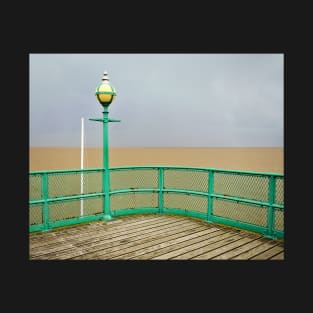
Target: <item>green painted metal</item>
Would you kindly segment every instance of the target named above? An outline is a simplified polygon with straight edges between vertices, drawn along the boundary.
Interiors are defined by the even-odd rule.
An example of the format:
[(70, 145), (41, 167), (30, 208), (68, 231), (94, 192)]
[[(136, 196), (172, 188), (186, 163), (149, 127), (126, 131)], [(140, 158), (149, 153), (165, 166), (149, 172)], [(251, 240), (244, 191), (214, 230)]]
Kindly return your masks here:
[(190, 195), (195, 195), (206, 196), (206, 198), (208, 194), (205, 192), (191, 190), (183, 189), (171, 189), (167, 188), (163, 190), (167, 192), (168, 193), (180, 193)]
[(104, 94), (115, 95), (117, 94), (113, 91), (114, 92), (106, 91), (97, 91), (96, 95), (97, 94)]
[(41, 174), (41, 175), (45, 173), (50, 174), (58, 174), (65, 173), (63, 174), (74, 173), (80, 173), (83, 171), (84, 173), (95, 172), (101, 172), (104, 170), (101, 168), (89, 168), (87, 169), (69, 169), (51, 170), (33, 171), (31, 171), (30, 170), (29, 175), (37, 175)]
[(49, 222), (49, 206), (48, 201), (47, 201), (49, 197), (48, 192), (48, 174), (46, 173), (44, 173), (42, 179), (42, 189), (44, 205), (43, 206), (43, 231), (47, 231), (50, 229)]
[[(282, 174), (226, 170), (207, 168), (172, 166), (133, 166), (109, 168), (108, 149), (108, 125), (110, 121), (107, 116), (108, 113), (106, 109), (102, 120), (103, 124), (103, 168), (39, 171), (29, 172), (30, 175), (39, 175), (38, 179), (30, 180), (35, 184), (29, 188), (37, 188), (33, 193), (37, 197), (33, 200), (29, 199), (29, 205), (42, 204), (42, 222), (38, 215), (33, 216), (29, 231), (46, 231), (52, 228), (101, 219), (108, 220), (115, 216), (120, 216), (130, 214), (159, 213), (184, 215), (199, 218), (209, 222), (219, 223), (259, 233), (271, 238), (284, 238), (283, 222), (275, 221), (275, 210), (280, 209), (283, 213), (284, 205), (276, 203), (276, 192), (282, 192), (276, 189), (276, 179), (283, 179)], [(215, 184), (222, 183), (215, 180), (215, 173), (223, 173), (241, 176), (249, 175), (247, 179), (253, 183), (260, 177), (260, 180), (268, 179), (268, 188), (259, 191), (267, 195), (266, 201), (259, 201), (245, 196), (245, 192), (239, 192), (240, 196), (218, 194), (215, 190), (225, 190), (219, 188), (215, 189)], [(98, 189), (93, 188), (90, 193), (64, 194), (57, 193), (58, 197), (51, 197), (54, 193), (52, 188), (56, 182), (71, 181), (62, 179), (62, 174), (66, 177), (71, 173), (75, 179), (76, 174), (97, 172), (101, 173), (101, 192), (93, 192)], [(102, 212), (81, 217), (66, 217), (55, 220), (55, 216), (49, 217), (50, 205), (57, 205), (58, 210), (63, 208), (62, 203), (72, 200), (89, 199), (98, 197), (103, 199)], [(214, 209), (215, 199), (236, 203), (236, 207), (240, 208), (240, 203), (248, 205), (266, 207), (268, 212), (265, 226), (253, 218), (240, 220), (240, 215), (226, 214), (224, 218), (219, 211), (215, 211), (220, 215), (215, 215), (214, 210), (221, 210), (220, 206)], [(131, 192), (135, 196), (143, 193), (150, 194), (157, 193), (157, 207), (137, 207), (135, 202), (135, 208), (121, 208), (110, 211), (110, 197)], [(185, 201), (184, 195), (188, 196), (195, 195), (207, 198), (207, 210), (203, 212), (201, 206), (197, 212), (192, 207), (181, 205), (186, 208), (166, 208), (164, 194), (175, 193), (182, 195), (177, 201)], [(131, 179), (127, 181), (127, 175), (122, 176), (124, 188), (110, 191), (110, 174), (120, 170), (132, 172)], [(140, 176), (143, 169), (157, 171), (157, 182)], [(170, 182), (166, 179), (183, 179), (186, 170), (186, 179), (200, 179), (201, 184), (189, 182), (184, 184)], [(190, 175), (190, 173), (204, 171), (208, 174), (207, 191), (203, 191), (203, 175)], [(237, 182), (241, 184), (235, 188), (251, 188), (246, 192), (249, 196), (254, 185), (247, 186), (246, 184), (240, 185), (245, 181), (241, 178)], [(165, 175), (165, 170), (180, 170), (178, 177)], [(177, 188), (174, 186), (189, 186), (193, 190)], [(143, 185), (146, 180), (149, 186), (157, 186), (152, 188), (147, 188)], [(255, 180), (249, 180), (251, 175), (255, 175)], [(236, 184), (237, 180), (233, 179), (231, 184)], [(41, 183), (38, 188), (38, 182), (41, 176)], [(49, 187), (52, 191), (49, 199)], [(232, 209), (228, 204), (225, 209)], [(49, 180), (50, 175), (52, 180), (50, 185)], [(96, 211), (91, 207), (91, 213)], [(37, 195), (42, 194), (40, 200)], [(190, 197), (185, 200), (190, 202)], [(36, 209), (33, 214), (38, 214)], [(173, 188), (165, 188), (169, 185)], [(279, 229), (275, 229), (277, 223)], [(249, 206), (244, 208), (249, 210)], [(58, 173), (57, 181), (55, 178)], [(94, 203), (89, 205), (98, 205)], [(254, 210), (251, 214), (255, 214)]]
[(261, 176), (261, 177), (265, 176), (269, 176), (271, 175), (279, 177), (284, 177), (284, 174), (279, 173), (265, 172), (252, 171), (234, 170), (221, 169), (215, 168), (209, 168), (215, 172), (224, 173), (242, 174), (246, 174), (249, 175), (251, 174), (255, 176)]
[[(275, 230), (273, 232), (273, 238), (276, 238), (280, 239), (284, 238), (284, 233), (283, 231)], [(266, 236), (267, 235), (263, 236), (266, 237)]]
[(209, 169), (208, 176), (208, 204), (207, 221), (210, 222), (211, 222), (213, 204), (213, 200), (214, 184), (214, 171), (210, 170)]
[[(265, 202), (254, 200), (243, 198), (228, 196), (223, 195), (219, 194), (212, 194), (212, 197), (223, 199), (231, 201), (241, 202), (244, 203), (248, 203), (261, 206), (269, 206), (270, 204), (269, 202)], [(272, 204), (271, 207), (283, 208), (283, 206), (278, 204)]]
[(108, 139), (109, 141), (108, 130), (108, 117), (109, 111), (108, 113), (108, 108), (105, 108), (103, 112), (103, 166), (104, 170), (103, 175), (103, 187), (104, 185), (103, 191), (105, 194), (103, 202), (104, 204), (104, 214), (103, 219), (107, 221), (112, 219), (110, 212), (110, 194), (109, 196), (110, 188), (110, 182), (109, 161), (109, 144)]
[(163, 213), (163, 206), (164, 202), (163, 201), (164, 177), (164, 169), (160, 167), (158, 172), (159, 186), (158, 185), (159, 189), (159, 213)]
[(89, 222), (98, 220), (102, 220), (103, 218), (102, 214), (98, 215), (92, 215), (80, 217), (63, 220), (58, 221), (50, 222), (51, 227), (55, 228), (56, 227), (61, 227), (70, 225), (74, 225), (76, 224)]
[(155, 165), (157, 166), (127, 166), (111, 167), (112, 172), (113, 171), (124, 170), (134, 169), (132, 170), (143, 169), (159, 169), (161, 167), (164, 169), (166, 169), (166, 167), (162, 166), (161, 166)]
[(91, 194), (83, 194), (72, 196), (57, 197), (53, 198), (49, 198), (38, 200), (30, 200), (29, 203), (31, 205), (48, 202), (46, 203), (51, 203), (60, 201), (60, 202), (64, 201), (75, 200), (84, 199), (95, 198), (100, 196), (104, 196), (104, 193), (95, 193)]
[(212, 222), (221, 224), (231, 226), (242, 229), (263, 234), (265, 234), (267, 233), (267, 229), (268, 228), (257, 225), (250, 224), (243, 222), (229, 219), (217, 216), (212, 216)]
[(117, 119), (101, 118), (103, 119), (97, 118), (90, 118), (89, 120), (93, 121), (106, 122), (121, 122), (121, 120)]
[[(70, 219), (57, 221), (51, 222), (49, 224), (50, 228), (49, 229), (66, 226), (72, 225), (89, 222), (93, 221), (100, 220), (102, 219), (102, 215), (88, 215), (90, 216), (76, 218), (72, 218)], [(41, 224), (37, 225), (32, 225), (29, 227), (29, 231), (31, 232), (40, 231), (46, 231), (44, 224)]]
[(112, 122), (121, 122), (121, 120), (117, 119), (110, 119), (107, 121)]
[(275, 238), (275, 235), (273, 234), (274, 216), (274, 212), (273, 205), (275, 202), (275, 191), (276, 187), (275, 178), (273, 175), (270, 175), (269, 178), (269, 186), (268, 203), (269, 201), (268, 210), (268, 217), (267, 221), (268, 225), (267, 228), (267, 232), (266, 237), (271, 238)]
[(205, 220), (207, 216), (207, 214), (206, 213), (202, 213), (198, 212), (185, 210), (177, 208), (164, 208), (163, 211), (164, 213), (169, 214), (174, 214), (187, 216), (199, 218)]
[(89, 120), (94, 121), (104, 122), (105, 121), (102, 117), (102, 119), (98, 118), (89, 118)]
[(128, 169), (138, 169), (143, 168), (156, 169), (160, 168), (167, 169), (177, 169), (196, 170), (200, 170), (207, 171), (211, 170), (215, 172), (225, 173), (244, 174), (249, 174), (263, 176), (268, 176), (272, 175), (276, 177), (284, 177), (284, 174), (278, 173), (266, 172), (250, 171), (236, 170), (232, 170), (216, 168), (195, 167), (189, 166), (170, 166), (158, 165), (154, 165), (148, 166), (150, 165), (143, 166), (139, 165), (141, 166), (126, 166), (112, 167), (111, 170)]
[(148, 192), (146, 193), (153, 192), (159, 192), (160, 189), (152, 188), (142, 188), (138, 189), (122, 189), (111, 191), (110, 190), (110, 195), (118, 194), (123, 193), (140, 193), (144, 192), (142, 193)]
[(29, 228), (29, 232), (33, 232), (44, 231), (44, 225), (42, 224), (39, 224), (35, 225), (30, 225)]
[(155, 213), (159, 213), (159, 208), (136, 208), (132, 209), (123, 209), (112, 211), (112, 216), (120, 216), (134, 214), (142, 214)]
[[(109, 146), (108, 123), (111, 122), (120, 122), (120, 120), (114, 119), (109, 119), (108, 114), (109, 116), (108, 107), (109, 103), (105, 106), (102, 102), (103, 108), (103, 119), (97, 118), (91, 118), (88, 120), (94, 121), (98, 121), (103, 123), (103, 167), (102, 186), (102, 190), (104, 194), (103, 203), (103, 219), (107, 221), (112, 219), (110, 208), (110, 179), (109, 156)], [(97, 90), (96, 95), (101, 94), (112, 94), (116, 95), (116, 93), (106, 92), (98, 92), (98, 86)], [(100, 102), (99, 98), (98, 99)]]
[[(119, 169), (123, 170), (127, 169), (131, 170), (142, 169), (157, 169), (161, 168), (166, 169), (180, 169), (193, 170), (191, 169), (197, 170), (212, 171), (216, 173), (232, 173), (240, 175), (241, 174), (245, 174), (265, 176), (269, 176), (273, 175), (275, 177), (279, 177), (283, 178), (284, 174), (279, 173), (265, 172), (246, 171), (238, 170), (226, 170), (218, 168), (208, 167), (184, 166), (175, 166), (153, 165), (136, 165), (132, 166), (120, 166), (110, 167), (111, 170), (119, 170)], [(64, 169), (60, 170), (54, 170), (34, 171), (30, 171), (29, 174), (57, 173), (67, 173), (76, 172), (80, 173), (82, 169)], [(99, 172), (104, 170), (101, 168), (87, 168), (83, 171), (92, 172), (96, 171)], [(89, 120), (103, 122), (103, 118), (101, 119), (97, 119), (89, 118)], [(119, 119), (114, 121), (120, 121)]]

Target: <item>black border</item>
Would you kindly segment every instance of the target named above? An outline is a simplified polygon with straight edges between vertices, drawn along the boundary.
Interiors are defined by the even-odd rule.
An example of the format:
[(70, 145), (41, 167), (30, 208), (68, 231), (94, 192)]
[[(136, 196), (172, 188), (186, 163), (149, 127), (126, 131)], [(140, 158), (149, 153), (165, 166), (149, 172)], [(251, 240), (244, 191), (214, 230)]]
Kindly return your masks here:
[[(34, 48), (20, 49), (18, 55), (11, 67), (12, 88), (18, 86), (18, 91), (10, 101), (11, 115), (13, 119), (10, 124), (10, 129), (15, 128), (14, 138), (8, 138), (10, 151), (18, 151), (10, 154), (8, 158), (12, 162), (7, 175), (12, 176), (11, 170), (14, 170), (13, 184), (8, 184), (10, 203), (10, 210), (13, 214), (14, 224), (8, 224), (7, 234), (18, 240), (14, 243), (10, 243), (8, 262), (16, 269), (25, 274), (24, 281), (35, 286), (41, 286), (43, 281), (52, 287), (55, 283), (63, 289), (86, 281), (90, 283), (100, 281), (111, 286), (108, 290), (108, 295), (113, 291), (113, 287), (119, 288), (117, 293), (121, 296), (126, 289), (132, 290), (135, 284), (143, 286), (152, 284), (156, 286), (161, 286), (159, 296), (164, 298), (169, 297), (173, 284), (185, 288), (181, 295), (187, 296), (195, 285), (204, 289), (213, 287), (217, 290), (229, 289), (235, 293), (238, 285), (248, 287), (252, 285), (260, 291), (259, 287), (264, 285), (271, 289), (269, 293), (279, 290), (291, 277), (290, 270), (296, 257), (293, 253), (294, 232), (291, 226), (294, 215), (291, 211), (297, 206), (290, 199), (292, 185), (290, 181), (293, 175), (289, 167), (292, 161), (287, 153), (289, 135), (287, 117), (291, 109), (287, 105), (290, 101), (287, 92), (290, 87), (287, 82), (291, 74), (289, 66), (292, 58), (290, 52), (283, 48), (229, 49), (222, 48), (208, 49), (172, 49), (168, 48), (160, 49), (113, 49), (97, 50), (70, 48), (57, 49), (50, 46), (46, 48)], [(27, 208), (28, 204), (29, 108), (29, 53), (284, 53), (285, 57), (285, 127), (284, 131), (285, 183), (285, 204), (287, 212), (285, 219), (285, 261), (242, 261), (238, 262), (228, 261), (213, 262), (163, 261), (154, 262), (120, 261), (93, 261), (89, 262), (33, 261), (28, 261), (28, 222)], [(201, 301), (209, 299), (209, 290), (206, 296)], [(103, 291), (103, 302), (106, 302), (105, 297), (106, 291)]]

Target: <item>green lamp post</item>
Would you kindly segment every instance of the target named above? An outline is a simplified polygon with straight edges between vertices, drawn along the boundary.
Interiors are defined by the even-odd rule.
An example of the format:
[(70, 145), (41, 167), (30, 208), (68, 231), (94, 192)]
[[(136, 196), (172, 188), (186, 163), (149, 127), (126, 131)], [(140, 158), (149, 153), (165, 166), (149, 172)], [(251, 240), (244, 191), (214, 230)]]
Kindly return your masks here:
[(103, 165), (102, 188), (102, 192), (104, 193), (103, 210), (103, 219), (107, 221), (112, 219), (110, 208), (110, 183), (109, 160), (109, 153), (108, 130), (108, 122), (120, 122), (120, 120), (113, 119), (109, 119), (109, 114), (108, 110), (109, 106), (116, 97), (116, 93), (115, 89), (109, 81), (108, 73), (105, 70), (101, 83), (97, 86), (95, 95), (100, 103), (103, 107), (103, 118), (101, 119), (90, 118), (89, 120), (103, 122)]

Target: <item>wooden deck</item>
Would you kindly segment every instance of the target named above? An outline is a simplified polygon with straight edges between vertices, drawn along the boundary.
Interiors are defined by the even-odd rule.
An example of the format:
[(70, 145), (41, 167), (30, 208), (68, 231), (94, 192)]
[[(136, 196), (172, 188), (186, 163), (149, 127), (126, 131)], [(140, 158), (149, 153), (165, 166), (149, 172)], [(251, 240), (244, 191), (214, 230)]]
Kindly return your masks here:
[(260, 235), (228, 227), (209, 223), (198, 219), (174, 215), (167, 215), (150, 214), (146, 215), (131, 215), (115, 218), (111, 221), (107, 222), (100, 221), (73, 226), (44, 233), (33, 233), (29, 235), (29, 260), (142, 260), (263, 260), (284, 260), (284, 246), (283, 241), (273, 240), (265, 238)]

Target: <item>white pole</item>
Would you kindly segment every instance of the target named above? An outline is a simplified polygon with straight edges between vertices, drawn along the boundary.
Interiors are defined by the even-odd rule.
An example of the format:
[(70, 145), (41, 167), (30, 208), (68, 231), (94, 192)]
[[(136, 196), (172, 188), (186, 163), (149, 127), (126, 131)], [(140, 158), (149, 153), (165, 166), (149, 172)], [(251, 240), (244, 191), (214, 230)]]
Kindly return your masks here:
[[(84, 167), (84, 118), (81, 118), (81, 169), (85, 168)], [(80, 204), (80, 216), (83, 216), (84, 212), (83, 199), (81, 199)], [(84, 193), (83, 186), (83, 172), (81, 172), (81, 186), (80, 191), (82, 195)]]

